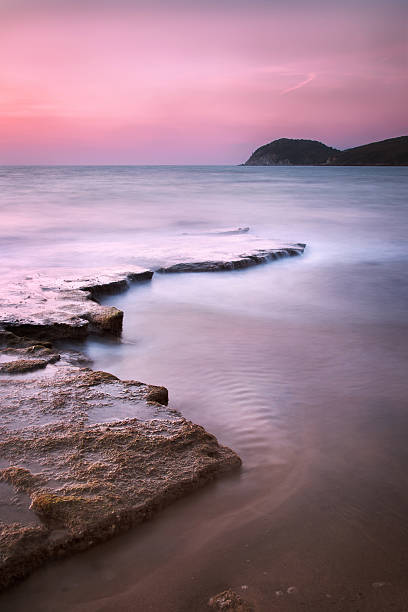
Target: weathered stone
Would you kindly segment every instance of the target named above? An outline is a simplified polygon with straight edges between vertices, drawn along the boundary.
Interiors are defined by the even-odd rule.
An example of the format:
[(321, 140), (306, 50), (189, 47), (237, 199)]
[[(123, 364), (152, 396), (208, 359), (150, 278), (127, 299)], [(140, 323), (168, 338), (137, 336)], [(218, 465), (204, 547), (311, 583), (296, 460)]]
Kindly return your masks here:
[[(100, 305), (96, 300), (103, 294), (125, 290), (130, 282), (150, 280), (154, 272), (134, 267), (128, 272), (111, 271), (104, 274), (78, 278), (69, 274), (58, 280), (54, 275), (33, 273), (13, 283), (3, 279), (0, 289), (0, 363), (3, 375), (0, 379), (0, 487), (7, 489), (8, 503), (0, 507), (0, 589), (24, 576), (47, 559), (84, 549), (150, 517), (152, 513), (225, 471), (238, 467), (242, 460), (230, 449), (219, 445), (215, 437), (183, 418), (181, 414), (167, 406), (168, 394), (167, 389), (134, 381), (121, 381), (113, 375), (81, 367), (86, 357), (72, 351), (57, 352), (49, 341), (56, 338), (82, 338), (92, 331), (120, 334), (124, 313), (113, 307)], [(232, 232), (227, 250), (217, 242), (217, 235), (205, 239), (192, 255), (183, 255), (178, 241), (178, 255), (161, 254), (162, 265), (157, 267), (163, 272), (231, 270), (259, 264), (274, 258), (302, 254), (305, 244), (263, 246), (264, 240), (246, 237), (247, 228)], [(223, 609), (251, 610), (236, 594), (229, 591), (213, 598), (214, 605), (225, 604)], [(57, 364), (42, 376), (11, 377), (6, 374), (27, 372), (51, 363)], [(227, 604), (242, 606), (226, 608)]]
[[(127, 289), (130, 283), (151, 280), (154, 271), (134, 266), (126, 271), (110, 270), (79, 277), (71, 270), (64, 271), (51, 269), (41, 274), (35, 272), (11, 283), (8, 279), (0, 280), (0, 327), (21, 337), (26, 336), (44, 341), (62, 338), (84, 339), (91, 331), (119, 335), (122, 329), (123, 313), (114, 307), (100, 305), (97, 300), (102, 296)], [(193, 250), (190, 238), (180, 236), (162, 253), (158, 247), (155, 260), (163, 261), (161, 265), (153, 266), (156, 271), (163, 273), (190, 272), (204, 272), (242, 269), (284, 257), (302, 254), (305, 248), (304, 243), (284, 244), (248, 235), (249, 228), (239, 228), (233, 231), (209, 233), (195, 237)]]
[(0, 522), (0, 588), (25, 575), (47, 559), (86, 548), (142, 521), (173, 500), (195, 489), (221, 473), (240, 466), (240, 458), (231, 450), (219, 445), (215, 437), (182, 417), (180, 413), (156, 402), (167, 400), (167, 390), (133, 381), (123, 382), (109, 373), (65, 367), (53, 377), (22, 379), (4, 379), (0, 383), (3, 397), (0, 409), (0, 460), (5, 467), (0, 471), (0, 480), (27, 494), (31, 501), (30, 511), (39, 518), (39, 524)]
[(104, 274), (79, 278), (74, 276), (72, 270), (62, 279), (49, 275), (33, 275), (20, 280), (0, 292), (0, 325), (7, 331), (19, 336), (28, 336), (41, 339), (72, 338), (84, 338), (92, 331), (99, 331), (105, 333), (120, 334), (122, 328), (123, 312), (114, 307), (100, 305), (96, 299), (106, 294), (122, 291), (129, 287), (130, 282), (150, 280), (154, 272), (136, 267), (129, 271), (123, 272), (110, 270)]
[(159, 403), (163, 405), (168, 405), (168, 390), (162, 386), (158, 386), (148, 385), (149, 391), (146, 397), (147, 401), (151, 401)]
[(13, 333), (0, 328), (0, 349), (11, 349), (14, 351), (17, 349), (26, 348), (30, 348), (34, 347), (39, 348), (51, 348), (53, 344), (49, 341), (42, 341), (40, 344), (38, 341), (31, 338), (27, 338), (16, 335)]
[(44, 479), (40, 476), (35, 476), (28, 470), (24, 468), (20, 467), (16, 467), (12, 466), (1, 471), (1, 480), (7, 482), (15, 487), (17, 490), (27, 492), (34, 486), (38, 483), (43, 483)]
[(264, 250), (260, 249), (248, 254), (244, 253), (238, 255), (235, 259), (185, 262), (159, 268), (156, 272), (163, 273), (203, 272), (229, 271), (246, 268), (261, 264), (284, 257), (302, 255), (306, 245), (302, 243), (298, 243), (284, 248), (276, 248), (268, 250)]
[(28, 372), (43, 368), (45, 368), (48, 364), (57, 362), (60, 358), (59, 354), (49, 346), (42, 344), (36, 344), (34, 339), (20, 338), (20, 342), (17, 335), (0, 330), (0, 339), (1, 345), (6, 348), (0, 349), (0, 374), (19, 374)]
[(215, 610), (223, 611), (248, 612), (254, 612), (254, 608), (250, 604), (244, 600), (236, 593), (233, 590), (229, 589), (216, 595), (210, 599), (208, 603), (209, 607)]
[(44, 368), (48, 365), (49, 361), (45, 359), (17, 359), (17, 360), (6, 362), (0, 364), (0, 374), (19, 374), (29, 372), (38, 369)]

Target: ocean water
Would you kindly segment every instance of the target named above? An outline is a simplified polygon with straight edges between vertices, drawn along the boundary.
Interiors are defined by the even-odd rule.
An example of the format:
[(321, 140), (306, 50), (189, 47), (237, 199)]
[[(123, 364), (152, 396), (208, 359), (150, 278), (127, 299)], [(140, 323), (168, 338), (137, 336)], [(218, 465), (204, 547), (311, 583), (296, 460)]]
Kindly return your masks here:
[(5, 610), (25, 610), (29, 600), (31, 610), (147, 610), (171, 612), (204, 611), (209, 597), (230, 586), (262, 610), (340, 610), (408, 610), (408, 462), (407, 357), (408, 172), (406, 168), (244, 167), (90, 167), (8, 168), (0, 168), (0, 254), (3, 271), (12, 277), (28, 268), (77, 268), (156, 264), (165, 253), (176, 252), (180, 235), (193, 253), (212, 231), (250, 226), (250, 234), (279, 241), (308, 243), (304, 255), (245, 270), (208, 274), (155, 275), (152, 281), (105, 300), (126, 312), (121, 340), (90, 338), (81, 348), (94, 360), (94, 366), (122, 377), (168, 386), (171, 405), (216, 435), (221, 443), (231, 446), (243, 458), (243, 469), (174, 504), (151, 522), (90, 551), (42, 569), (0, 599)]

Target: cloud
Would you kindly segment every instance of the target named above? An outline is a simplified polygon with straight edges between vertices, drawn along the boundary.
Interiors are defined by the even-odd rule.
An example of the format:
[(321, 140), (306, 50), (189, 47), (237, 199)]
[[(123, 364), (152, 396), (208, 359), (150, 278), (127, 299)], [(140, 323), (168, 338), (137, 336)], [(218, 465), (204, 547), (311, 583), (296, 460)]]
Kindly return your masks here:
[(281, 92), (281, 95), (285, 95), (293, 91), (301, 88), (309, 83), (315, 79), (317, 75), (313, 72), (308, 74), (307, 78), (294, 86), (291, 87), (286, 89)]

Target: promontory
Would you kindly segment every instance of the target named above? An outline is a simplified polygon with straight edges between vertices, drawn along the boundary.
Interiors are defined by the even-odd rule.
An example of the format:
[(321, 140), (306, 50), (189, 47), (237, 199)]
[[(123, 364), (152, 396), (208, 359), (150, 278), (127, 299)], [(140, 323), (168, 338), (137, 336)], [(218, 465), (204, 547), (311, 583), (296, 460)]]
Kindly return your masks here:
[(330, 147), (316, 140), (292, 139), (283, 138), (273, 141), (258, 148), (243, 165), (248, 166), (302, 165), (366, 166), (403, 166), (408, 165), (408, 136), (402, 136), (343, 150)]

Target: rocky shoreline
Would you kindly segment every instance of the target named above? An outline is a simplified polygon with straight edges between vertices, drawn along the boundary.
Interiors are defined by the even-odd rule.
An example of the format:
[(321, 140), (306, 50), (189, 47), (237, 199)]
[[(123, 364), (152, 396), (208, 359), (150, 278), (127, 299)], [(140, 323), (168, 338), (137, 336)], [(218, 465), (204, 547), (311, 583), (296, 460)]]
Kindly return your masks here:
[[(93, 371), (83, 354), (55, 347), (55, 340), (83, 338), (92, 333), (121, 335), (123, 311), (97, 303), (104, 294), (126, 290), (132, 282), (150, 281), (154, 271), (133, 266), (127, 271), (110, 270), (102, 275), (56, 277), (36, 274), (27, 275), (13, 284), (0, 302), (0, 386), (2, 394), (0, 409), (0, 588), (5, 588), (28, 574), (47, 560), (85, 549), (141, 522), (174, 500), (203, 485), (220, 474), (240, 466), (241, 460), (235, 452), (218, 444), (216, 438), (169, 407), (167, 389), (133, 381), (122, 381), (109, 373)], [(243, 268), (281, 257), (303, 254), (305, 244), (296, 244), (266, 249), (258, 249), (223, 259), (181, 262), (156, 269), (162, 273), (216, 271)]]

